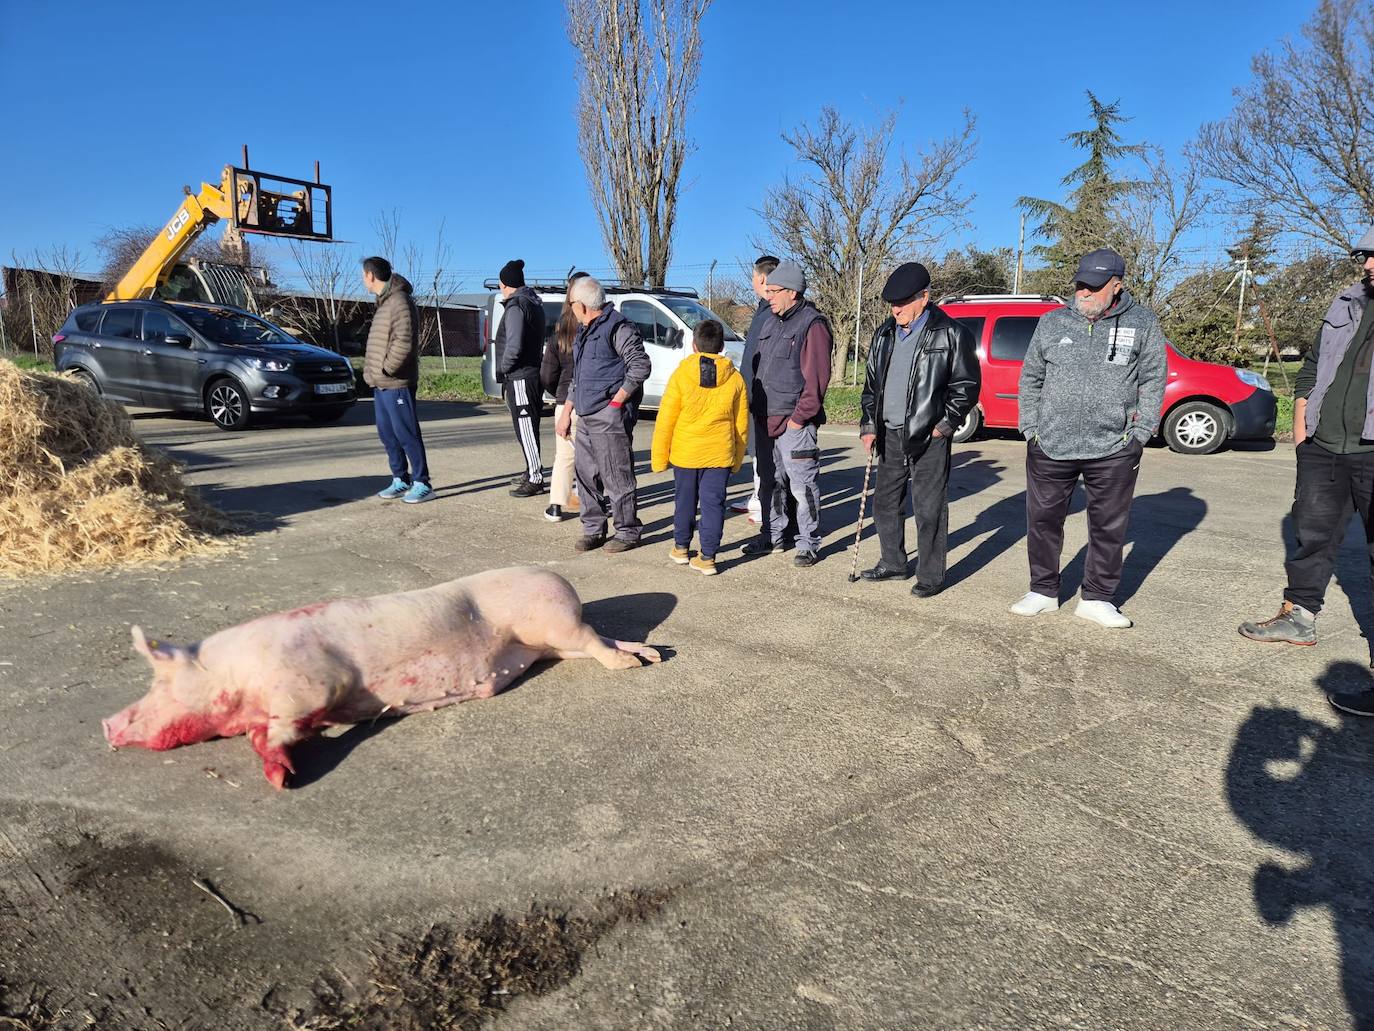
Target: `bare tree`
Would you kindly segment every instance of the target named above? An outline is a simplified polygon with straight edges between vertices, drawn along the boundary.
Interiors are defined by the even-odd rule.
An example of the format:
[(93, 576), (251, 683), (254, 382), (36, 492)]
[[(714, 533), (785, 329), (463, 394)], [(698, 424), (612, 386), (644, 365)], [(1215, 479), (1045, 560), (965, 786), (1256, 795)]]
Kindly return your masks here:
[(1177, 282), (1182, 260), (1181, 243), (1191, 229), (1195, 228), (1216, 199), (1216, 192), (1203, 188), (1204, 175), (1194, 151), (1186, 152), (1182, 169), (1171, 168), (1160, 148), (1145, 145), (1139, 155), (1145, 166), (1145, 176), (1114, 205), (1114, 220), (1108, 240), (1124, 257), (1134, 297), (1152, 308), (1162, 302), (1168, 289)]
[(13, 269), (3, 311), (0, 315), (4, 320), (6, 344), (14, 351), (31, 351), (37, 357), (52, 358), (51, 339), (77, 304), (77, 286), (81, 261), (80, 254), (65, 247), (56, 247), (23, 257), (16, 253), (12, 254)]
[(304, 325), (317, 342), (328, 340), (336, 352), (341, 350), (340, 330), (351, 274), (355, 273), (356, 263), (336, 244), (288, 240), (289, 250), (299, 273), (313, 297), (304, 303), (297, 299), (284, 301), (281, 307)]
[(1299, 41), (1285, 40), (1276, 53), (1263, 53), (1252, 59), (1252, 82), (1235, 90), (1236, 107), (1228, 118), (1203, 126), (1199, 147), (1209, 175), (1238, 189), (1249, 207), (1266, 210), (1284, 231), (1346, 250), (1362, 229), (1374, 222), (1374, 10), (1355, 0), (1322, 0)]
[(671, 255), (679, 179), (689, 146), (685, 123), (700, 68), (700, 22), (712, 0), (566, 0), (568, 36), (578, 54), (579, 146), (603, 239), (622, 282), (663, 287)]
[[(163, 227), (146, 225), (110, 228), (94, 242), (101, 257), (101, 281), (106, 290), (113, 289), (144, 252), (152, 241), (163, 231)], [(193, 257), (208, 261), (224, 260), (217, 239), (207, 234), (201, 234), (188, 248), (181, 257), (182, 262)]]
[(761, 248), (769, 245), (803, 266), (809, 282), (808, 292), (820, 310), (835, 321), (833, 375), (836, 380), (844, 378), (851, 334), (840, 329), (852, 325), (857, 287), (862, 275), (864, 326), (871, 326), (881, 314), (880, 292), (884, 275), (898, 262), (934, 249), (954, 230), (963, 226), (972, 195), (961, 191), (958, 174), (975, 154), (975, 117), (966, 109), (962, 128), (930, 145), (914, 160), (903, 154), (894, 159), (890, 152), (896, 124), (895, 112), (869, 131), (845, 121), (834, 108), (825, 107), (816, 126), (804, 125), (782, 138), (792, 146), (803, 167), (801, 174), (767, 191), (760, 214), (769, 238), (755, 241)]

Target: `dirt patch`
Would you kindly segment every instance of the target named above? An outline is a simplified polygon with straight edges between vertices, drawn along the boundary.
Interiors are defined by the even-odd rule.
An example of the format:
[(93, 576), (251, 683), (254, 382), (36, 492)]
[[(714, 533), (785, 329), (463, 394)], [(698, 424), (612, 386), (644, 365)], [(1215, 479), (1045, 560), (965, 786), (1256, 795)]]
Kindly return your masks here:
[(50, 1000), (50, 992), (34, 984), (22, 989), (0, 979), (0, 1030), (13, 1029), (20, 1031), (45, 1031), (58, 1026), (61, 1011), (54, 1008)]
[(667, 891), (637, 890), (603, 897), (590, 912), (579, 915), (536, 905), (519, 918), (498, 913), (461, 930), (440, 924), (415, 937), (395, 936), (374, 946), (366, 988), (360, 992), (340, 980), (322, 978), (316, 989), (316, 1004), (309, 1009), (286, 1017), (288, 1026), (299, 1031), (334, 1031), (347, 1028), (362, 1031), (474, 1031), (521, 994), (545, 994), (569, 984), (580, 972), (583, 954), (621, 921), (641, 922), (659, 911), (672, 894)]
[(219, 536), (233, 529), (228, 519), (203, 501), (182, 479), (180, 468), (164, 456), (144, 448), (123, 408), (64, 375), (22, 371), (9, 362), (0, 361), (0, 538), (6, 542), (0, 553), (0, 576), (15, 576), (113, 564), (167, 560), (225, 546)]

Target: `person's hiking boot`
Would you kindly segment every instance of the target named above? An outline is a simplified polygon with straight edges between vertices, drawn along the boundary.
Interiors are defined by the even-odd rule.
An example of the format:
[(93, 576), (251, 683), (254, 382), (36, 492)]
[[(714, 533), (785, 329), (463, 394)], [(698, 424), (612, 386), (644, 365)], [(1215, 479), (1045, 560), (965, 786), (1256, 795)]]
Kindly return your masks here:
[(915, 597), (923, 599), (933, 597), (941, 593), (943, 589), (943, 585), (926, 585), (918, 582), (912, 588), (910, 593)]
[(675, 564), (685, 565), (690, 562), (691, 556), (688, 548), (678, 546), (675, 544), (670, 551), (670, 558)]
[(782, 554), (785, 550), (785, 545), (780, 542), (776, 544), (763, 538), (759, 537), (745, 543), (741, 550), (742, 554), (749, 557), (772, 554)]
[(406, 504), (418, 504), (432, 499), (435, 493), (432, 487), (428, 484), (417, 481), (412, 483), (401, 499)]
[(905, 568), (899, 569), (887, 567), (880, 562), (877, 565), (860, 573), (861, 578), (866, 581), (882, 581), (896, 579), (906, 580), (910, 575)]
[(1125, 629), (1133, 626), (1133, 622), (1118, 610), (1116, 606), (1109, 601), (1080, 599), (1074, 614), (1081, 618), (1107, 628), (1116, 629)]
[(816, 551), (798, 550), (794, 556), (793, 561), (794, 566), (800, 568), (808, 568), (813, 566), (819, 561)]
[(563, 507), (555, 504), (551, 504), (544, 510), (544, 518), (551, 522), (561, 522), (570, 517), (570, 513), (566, 513)]
[(606, 538), (604, 534), (585, 536), (581, 537), (575, 542), (574, 547), (575, 551), (583, 553), (600, 548), (606, 543)]
[(1374, 717), (1374, 689), (1367, 689), (1363, 691), (1346, 693), (1329, 693), (1327, 697), (1331, 705), (1340, 711), (1354, 715), (1366, 717)]
[(1032, 591), (1028, 593), (1009, 607), (1009, 611), (1013, 614), (1026, 617), (1031, 617), (1046, 613), (1057, 611), (1059, 607), (1058, 599)]
[(411, 485), (399, 478), (393, 478), (390, 485), (378, 493), (376, 497), (386, 500), (391, 500), (399, 498), (406, 494)]
[(689, 566), (705, 575), (716, 575), (718, 572), (714, 558), (706, 558), (699, 555), (690, 559)]
[(1302, 646), (1316, 645), (1315, 615), (1303, 607), (1284, 600), (1276, 616), (1266, 621), (1246, 622), (1239, 626), (1239, 633), (1246, 638), (1263, 643), (1285, 643)]
[(618, 537), (613, 537), (605, 542), (603, 550), (608, 553), (617, 554), (630, 550), (638, 545), (638, 540), (629, 540)]
[(519, 498), (537, 496), (545, 492), (547, 488), (543, 482), (537, 483), (526, 480), (509, 491), (510, 495)]

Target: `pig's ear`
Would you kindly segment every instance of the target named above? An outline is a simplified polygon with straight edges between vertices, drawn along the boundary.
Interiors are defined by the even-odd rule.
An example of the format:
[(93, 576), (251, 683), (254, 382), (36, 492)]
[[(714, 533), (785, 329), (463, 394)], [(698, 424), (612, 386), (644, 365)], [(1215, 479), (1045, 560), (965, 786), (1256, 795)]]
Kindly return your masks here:
[(182, 650), (176, 646), (155, 640), (148, 641), (140, 627), (134, 625), (131, 629), (131, 635), (134, 649), (145, 657), (152, 664), (175, 661), (183, 658)]

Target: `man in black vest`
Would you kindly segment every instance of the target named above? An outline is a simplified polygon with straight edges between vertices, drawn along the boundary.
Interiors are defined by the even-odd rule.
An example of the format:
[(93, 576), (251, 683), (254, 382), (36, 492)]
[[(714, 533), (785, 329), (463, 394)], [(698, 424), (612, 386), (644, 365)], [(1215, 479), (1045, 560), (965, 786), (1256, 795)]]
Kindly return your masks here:
[[(780, 265), (780, 259), (770, 255), (762, 255), (754, 262), (751, 280), (752, 287), (759, 300), (746, 336), (740, 371), (746, 387), (746, 397), (752, 392), (758, 355), (758, 340), (763, 327), (771, 312), (766, 296), (767, 277)], [(749, 497), (735, 502), (731, 507), (736, 513), (747, 514), (750, 522), (756, 524), (761, 523), (761, 505), (759, 499), (759, 486), (757, 445), (751, 420), (748, 448), (749, 454), (754, 457), (753, 468), (753, 487)]]
[[(639, 329), (608, 302), (603, 286), (589, 275), (573, 282), (567, 297), (580, 326), (573, 348), (573, 377), (570, 396), (578, 421), (575, 443), (575, 473), (580, 501), (583, 535), (574, 546), (580, 553), (604, 546), (607, 552), (624, 552), (639, 543), (643, 524), (638, 520), (632, 437), (643, 384), (652, 370)], [(565, 408), (556, 427), (560, 436), (567, 436), (572, 416)], [(608, 514), (614, 521), (616, 536), (607, 541)]]
[(543, 398), (539, 374), (545, 340), (545, 313), (539, 296), (526, 286), (523, 272), (524, 260), (515, 259), (502, 267), (499, 279), (504, 308), (495, 339), (498, 380), (504, 382), (504, 391), (516, 434), (526, 465), (526, 471), (516, 478), (510, 495), (518, 497), (537, 496), (546, 490), (540, 447), (540, 426)]
[(977, 401), (982, 375), (972, 332), (929, 302), (929, 272), (918, 262), (901, 264), (889, 277), (881, 294), (893, 313), (876, 331), (870, 346), (861, 405), (861, 439), (868, 452), (876, 451), (879, 459), (874, 494), (874, 518), (882, 548), (879, 564), (861, 574), (866, 581), (908, 578), (903, 505), (909, 486), (918, 542), (917, 579), (911, 594), (925, 599), (941, 591), (946, 569), (949, 478), (952, 436)]
[(794, 565), (805, 568), (815, 565), (820, 542), (820, 512), (818, 427), (825, 422), (824, 399), (831, 373), (832, 337), (828, 321), (804, 296), (807, 281), (800, 266), (784, 261), (767, 278), (766, 295), (771, 311), (759, 333), (758, 358), (750, 405), (753, 414), (762, 521), (760, 538), (745, 545), (742, 553), (752, 555), (783, 552), (787, 514), (787, 493), (796, 499), (798, 527)]

